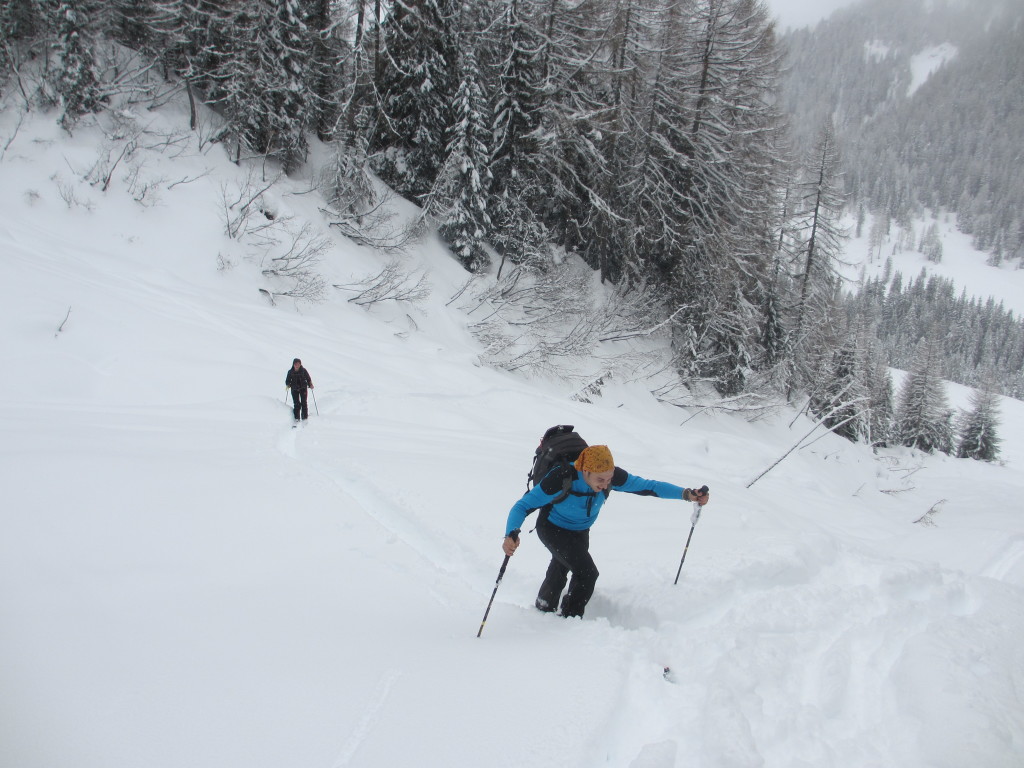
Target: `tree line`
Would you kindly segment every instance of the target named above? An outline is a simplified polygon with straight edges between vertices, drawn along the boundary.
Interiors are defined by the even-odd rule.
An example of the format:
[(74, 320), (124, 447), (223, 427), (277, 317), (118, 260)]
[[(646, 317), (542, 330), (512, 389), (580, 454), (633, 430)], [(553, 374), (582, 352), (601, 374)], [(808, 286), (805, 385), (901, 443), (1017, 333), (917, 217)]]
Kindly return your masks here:
[(924, 338), (919, 343), (898, 389), (894, 388), (893, 377), (875, 331), (861, 315), (856, 317), (851, 335), (831, 356), (830, 362), (822, 368), (822, 384), (812, 391), (807, 403), (807, 409), (835, 433), (855, 442), (864, 442), (873, 446), (905, 446), (928, 452), (941, 452), (963, 458), (991, 461), (998, 459), (1000, 451), (998, 396), (989, 382), (974, 390), (969, 411), (958, 413), (950, 406), (943, 378), (943, 357), (939, 342)]
[(1017, 399), (1024, 397), (1024, 323), (991, 297), (983, 301), (959, 291), (952, 281), (923, 271), (915, 278), (906, 282), (898, 271), (888, 280), (883, 276), (866, 281), (846, 303), (848, 322), (853, 325), (864, 324), (871, 327), (889, 366), (905, 370), (912, 367), (922, 345), (935, 342), (938, 351), (937, 374), (945, 379), (969, 386), (986, 388)]

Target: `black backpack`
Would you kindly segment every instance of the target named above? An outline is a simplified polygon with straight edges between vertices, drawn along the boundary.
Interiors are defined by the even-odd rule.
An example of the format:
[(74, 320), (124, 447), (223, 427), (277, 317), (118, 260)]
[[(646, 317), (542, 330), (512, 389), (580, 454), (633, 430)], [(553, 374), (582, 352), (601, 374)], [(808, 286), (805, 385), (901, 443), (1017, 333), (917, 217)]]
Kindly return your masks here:
[[(539, 484), (544, 477), (556, 467), (570, 467), (589, 444), (574, 430), (573, 425), (558, 425), (548, 429), (544, 434), (535, 452), (532, 468), (527, 477), (527, 490)], [(551, 504), (557, 504), (569, 495), (572, 482), (572, 474), (567, 472), (563, 484), (563, 490)]]

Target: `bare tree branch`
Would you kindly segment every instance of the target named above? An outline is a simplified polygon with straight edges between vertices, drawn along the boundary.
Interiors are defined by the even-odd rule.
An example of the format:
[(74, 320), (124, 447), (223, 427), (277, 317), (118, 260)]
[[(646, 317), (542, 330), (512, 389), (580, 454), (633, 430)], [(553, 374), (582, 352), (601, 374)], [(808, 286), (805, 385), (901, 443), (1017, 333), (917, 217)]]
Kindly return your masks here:
[(61, 323), (57, 330), (55, 334), (56, 339), (63, 330), (66, 323), (70, 315), (71, 310), (71, 306), (69, 306), (68, 310), (64, 319)]
[(398, 261), (390, 261), (377, 275), (353, 284), (333, 284), (336, 289), (354, 292), (356, 295), (346, 300), (361, 306), (367, 306), (387, 301), (402, 301), (415, 303), (428, 297), (430, 293), (426, 275), (422, 273), (410, 275), (404, 272)]

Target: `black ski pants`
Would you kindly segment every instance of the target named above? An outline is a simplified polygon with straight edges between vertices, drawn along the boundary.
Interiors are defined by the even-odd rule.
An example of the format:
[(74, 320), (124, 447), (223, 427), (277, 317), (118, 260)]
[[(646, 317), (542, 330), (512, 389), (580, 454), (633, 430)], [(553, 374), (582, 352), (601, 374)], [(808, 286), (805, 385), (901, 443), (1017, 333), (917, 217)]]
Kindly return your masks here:
[(294, 419), (299, 420), (301, 415), (301, 419), (308, 419), (307, 387), (300, 388), (292, 387), (291, 392), (294, 408), (293, 406)]
[(572, 575), (568, 590), (561, 602), (561, 612), (563, 616), (582, 616), (586, 606), (593, 594), (599, 573), (589, 551), (589, 530), (577, 531), (564, 529), (549, 522), (546, 516), (542, 516), (537, 525), (538, 538), (553, 555), (537, 597), (537, 608), (554, 612), (571, 571)]

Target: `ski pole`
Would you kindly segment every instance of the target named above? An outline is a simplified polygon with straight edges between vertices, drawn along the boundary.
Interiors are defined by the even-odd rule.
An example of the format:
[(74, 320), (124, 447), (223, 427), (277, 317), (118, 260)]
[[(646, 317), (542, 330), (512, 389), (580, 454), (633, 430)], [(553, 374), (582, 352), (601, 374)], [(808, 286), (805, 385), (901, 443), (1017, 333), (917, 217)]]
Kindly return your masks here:
[[(677, 573), (675, 578), (674, 585), (678, 585), (678, 580), (683, 566), (690, 542), (701, 513), (701, 506), (698, 502), (694, 502), (694, 512), (691, 518), (692, 524), (684, 549)], [(702, 495), (708, 492), (708, 488), (705, 484), (700, 490), (700, 494)]]
[(319, 416), (318, 406), (317, 405), (315, 395), (311, 387), (310, 391), (310, 395), (311, 393), (314, 403), (315, 411), (318, 416)]
[[(505, 555), (503, 562), (498, 573), (497, 579), (476, 637), (479, 638), (481, 635), (485, 625), (499, 586), (503, 577), (511, 556)], [(509, 536), (518, 542), (518, 531), (513, 531)]]

